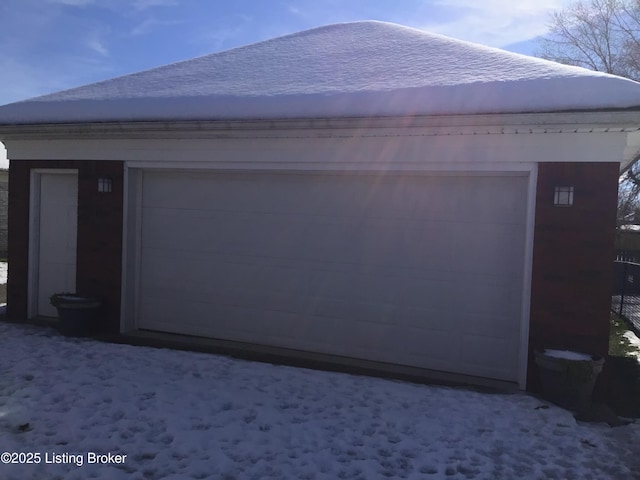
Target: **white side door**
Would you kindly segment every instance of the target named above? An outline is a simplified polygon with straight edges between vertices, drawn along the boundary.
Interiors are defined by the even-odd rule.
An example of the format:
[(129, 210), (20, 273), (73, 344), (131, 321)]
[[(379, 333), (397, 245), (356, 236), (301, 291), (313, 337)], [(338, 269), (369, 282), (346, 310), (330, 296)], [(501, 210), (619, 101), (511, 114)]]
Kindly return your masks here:
[(78, 188), (78, 176), (76, 171), (63, 170), (59, 173), (43, 172), (35, 172), (33, 179), (35, 199), (33, 210), (33, 217), (31, 246), (32, 250), (31, 313), (32, 317), (42, 316), (51, 317), (57, 316), (56, 310), (49, 304), (49, 298), (53, 293), (66, 292), (74, 292), (76, 287), (77, 206)]

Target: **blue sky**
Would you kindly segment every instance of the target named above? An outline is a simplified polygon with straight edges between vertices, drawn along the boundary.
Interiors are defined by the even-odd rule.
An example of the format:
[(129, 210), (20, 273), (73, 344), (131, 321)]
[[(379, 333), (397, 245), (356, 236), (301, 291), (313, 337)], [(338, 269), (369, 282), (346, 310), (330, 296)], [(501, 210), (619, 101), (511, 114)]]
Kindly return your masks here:
[(545, 32), (550, 12), (567, 4), (565, 0), (222, 0), (1, 0), (0, 5), (0, 105), (219, 51), (330, 23), (372, 19), (398, 23), (475, 42), (528, 54), (535, 54), (536, 42), (530, 41)]

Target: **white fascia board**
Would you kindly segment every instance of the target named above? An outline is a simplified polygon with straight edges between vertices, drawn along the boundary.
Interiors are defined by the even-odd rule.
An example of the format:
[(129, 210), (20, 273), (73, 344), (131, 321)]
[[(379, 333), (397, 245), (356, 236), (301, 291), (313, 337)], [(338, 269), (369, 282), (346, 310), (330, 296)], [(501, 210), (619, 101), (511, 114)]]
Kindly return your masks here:
[(169, 168), (179, 165), (192, 168), (231, 168), (351, 170), (373, 169), (378, 170), (420, 170), (434, 164), (449, 165), (464, 164), (482, 170), (486, 164), (528, 164), (546, 162), (622, 162), (627, 138), (623, 132), (556, 133), (542, 135), (520, 134), (430, 136), (416, 133), (409, 135), (386, 135), (305, 137), (189, 138), (172, 139), (90, 138), (33, 139), (12, 140), (9, 144), (12, 160), (117, 160), (136, 163), (136, 167), (143, 168), (150, 164), (162, 164)]
[(633, 132), (628, 132), (626, 146), (624, 152), (624, 158), (621, 164), (621, 173), (629, 169), (640, 157), (640, 131)]
[(120, 160), (135, 163), (136, 167), (144, 168), (145, 164), (181, 165), (185, 168), (249, 168), (379, 170), (418, 170), (437, 163), (448, 165), (467, 163), (482, 171), (489, 163), (590, 162), (617, 162), (625, 169), (640, 154), (640, 112), (583, 112), (577, 113), (517, 115), (493, 115), (352, 119), (330, 119), (224, 122), (127, 123), (59, 125), (0, 126), (0, 135), (14, 160)]
[(19, 125), (0, 125), (0, 141), (33, 138), (115, 138), (256, 138), (265, 137), (296, 138), (345, 136), (394, 135), (402, 136), (411, 135), (413, 131), (419, 131), (421, 135), (489, 134), (631, 132), (640, 130), (640, 111), (603, 111), (591, 112), (430, 116), (385, 117), (365, 118), (327, 118), (309, 119), (193, 121), (165, 122), (131, 122)]

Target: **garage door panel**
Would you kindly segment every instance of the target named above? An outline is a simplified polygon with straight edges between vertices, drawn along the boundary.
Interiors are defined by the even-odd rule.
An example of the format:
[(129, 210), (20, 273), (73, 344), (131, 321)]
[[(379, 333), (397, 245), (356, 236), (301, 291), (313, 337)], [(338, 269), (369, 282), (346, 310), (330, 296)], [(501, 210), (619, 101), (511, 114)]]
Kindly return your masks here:
[[(511, 199), (518, 198), (526, 187), (524, 183), (524, 177), (514, 177), (509, 181), (505, 181), (506, 177), (485, 177), (469, 176), (467, 177), (458, 177), (460, 188), (466, 194), (457, 197), (458, 205), (459, 220), (466, 223), (522, 223), (526, 216), (526, 203), (521, 201), (512, 202)], [(493, 195), (487, 195), (487, 191), (491, 191)]]
[[(522, 269), (522, 262), (513, 262), (515, 252), (514, 246), (518, 246), (517, 250), (521, 251), (524, 238), (523, 232), (524, 228), (516, 228), (512, 225), (496, 224), (482, 224), (467, 228), (456, 226), (450, 227), (455, 233), (453, 242), (454, 246), (454, 255), (459, 261), (459, 265), (468, 272), (481, 273), (496, 270), (502, 272), (506, 271), (515, 277), (520, 277)], [(474, 244), (476, 248), (469, 248), (469, 244)]]
[[(522, 202), (505, 201), (519, 196), (526, 185), (525, 177), (512, 177), (511, 185), (505, 182), (505, 177), (477, 176), (399, 176), (392, 178), (384, 174), (377, 178), (367, 175), (317, 175), (311, 183), (302, 175), (280, 175), (278, 182), (284, 187), (277, 191), (269, 188), (275, 175), (264, 174), (261, 178), (251, 175), (216, 173), (219, 180), (213, 190), (207, 173), (181, 173), (173, 175), (162, 172), (145, 172), (145, 185), (153, 184), (154, 188), (144, 188), (143, 208), (151, 207), (190, 210), (194, 208), (193, 200), (202, 199), (197, 208), (207, 211), (270, 213), (308, 216), (327, 216), (333, 218), (352, 218), (431, 219), (436, 221), (485, 222), (503, 221), (510, 218), (519, 223), (527, 211)], [(462, 198), (450, 194), (456, 190), (466, 192)], [(487, 191), (495, 192), (487, 197)], [(185, 191), (191, 192), (189, 196), (184, 195)], [(290, 202), (293, 196), (297, 202)]]
[(506, 307), (508, 307), (509, 293), (513, 286), (511, 285), (501, 285), (497, 286), (484, 284), (482, 288), (478, 288), (477, 285), (469, 284), (466, 289), (458, 291), (458, 303), (455, 307), (462, 313), (469, 313), (481, 315), (498, 316), (502, 315)]
[[(510, 261), (513, 255), (508, 254), (522, 244), (522, 238), (516, 237), (505, 226), (477, 227), (471, 231), (467, 228), (432, 223), (425, 227), (408, 227), (398, 224), (354, 226), (348, 223), (316, 222), (309, 220), (292, 224), (284, 220), (265, 219), (259, 216), (245, 216), (242, 220), (226, 215), (214, 215), (206, 217), (198, 215), (180, 215), (180, 211), (172, 211), (170, 215), (153, 210), (145, 211), (146, 221), (149, 231), (163, 232), (169, 228), (173, 230), (171, 235), (156, 235), (145, 244), (146, 248), (176, 252), (183, 250), (190, 253), (220, 253), (237, 255), (266, 256), (304, 260), (373, 264), (426, 269), (450, 269), (452, 261), (457, 260), (458, 268), (470, 272), (484, 272), (497, 260), (514, 269), (513, 274), (518, 275), (521, 270), (521, 266)], [(194, 231), (193, 224), (202, 225), (226, 225), (223, 230), (200, 229)], [(478, 249), (469, 250), (468, 244), (471, 240), (482, 245), (482, 255), (478, 255)], [(315, 234), (310, 227), (321, 230)], [(256, 249), (256, 242), (260, 242), (260, 247)]]
[[(299, 318), (297, 313), (275, 310), (257, 310), (251, 306), (212, 303), (208, 301), (178, 301), (163, 297), (141, 302), (141, 316), (153, 319), (149, 325), (143, 324), (139, 328), (159, 329), (169, 332), (203, 336), (212, 336), (217, 338), (240, 341), (255, 342), (255, 335), (259, 335), (264, 338), (276, 336), (288, 345), (292, 343), (284, 341), (287, 336), (293, 332)], [(204, 316), (209, 319), (205, 325), (199, 320)]]
[(149, 281), (144, 282), (144, 287), (170, 287), (177, 290), (190, 290), (205, 286), (211, 289), (216, 289), (233, 283), (235, 277), (241, 278), (245, 275), (249, 275), (253, 268), (249, 266), (228, 264), (222, 261), (223, 256), (208, 256), (205, 261), (201, 259), (173, 257), (165, 255), (152, 255), (149, 250), (142, 251), (143, 258), (141, 267)]
[[(306, 317), (308, 321), (304, 323), (305, 329), (297, 333), (304, 334), (303, 338), (307, 339), (306, 343), (313, 349), (326, 353), (343, 354), (350, 350), (344, 349), (347, 343), (349, 338), (356, 338), (355, 333), (358, 325), (354, 322), (345, 323), (339, 319), (318, 315)], [(359, 338), (358, 345), (360, 349), (368, 349), (372, 341), (372, 336), (369, 335)]]
[[(158, 235), (145, 244), (149, 248), (208, 253), (233, 251), (237, 254), (254, 253), (255, 249), (256, 235), (269, 242), (270, 246), (278, 249), (271, 254), (285, 256), (302, 237), (307, 235), (303, 224), (297, 224), (279, 219), (266, 219), (259, 215), (244, 215), (241, 219), (227, 212), (204, 215), (199, 215), (192, 211), (182, 211), (178, 210), (164, 211), (155, 209), (145, 209), (145, 220), (149, 231), (163, 232), (169, 228), (173, 230), (171, 235)], [(206, 227), (212, 225), (225, 225), (224, 230), (213, 230)]]
[[(146, 288), (169, 286), (177, 291), (186, 292), (202, 290), (211, 294), (232, 287), (247, 294), (273, 295), (285, 290), (300, 298), (309, 297), (309, 302), (322, 296), (328, 299), (377, 304), (386, 301), (400, 301), (404, 284), (398, 280), (390, 285), (387, 279), (389, 274), (387, 269), (369, 270), (363, 273), (353, 269), (334, 271), (319, 268), (320, 264), (311, 264), (300, 262), (287, 268), (271, 265), (263, 265), (256, 259), (255, 265), (224, 262), (223, 256), (209, 256), (205, 259), (187, 259), (179, 260), (169, 257), (147, 255), (142, 265), (149, 279), (145, 284)], [(211, 268), (210, 262), (215, 262), (215, 268)]]
[(378, 304), (382, 304), (390, 300), (396, 296), (396, 290), (402, 287), (399, 284), (392, 285), (385, 281), (382, 275), (383, 269), (379, 275), (374, 272), (365, 274), (355, 271), (332, 272), (326, 271), (319, 271), (312, 275), (309, 293), (312, 297), (326, 297), (341, 300)]
[(391, 344), (396, 346), (396, 351), (401, 351), (400, 355), (404, 363), (411, 364), (427, 361), (432, 367), (429, 368), (440, 370), (449, 370), (458, 368), (456, 365), (458, 353), (458, 347), (456, 346), (455, 333), (449, 332), (434, 331), (425, 337), (423, 329), (408, 329), (405, 333), (396, 330), (392, 336), (392, 340)]
[[(206, 330), (218, 330), (227, 328), (229, 319), (225, 314), (225, 309), (205, 301), (180, 301), (168, 296), (171, 291), (165, 291), (163, 296), (145, 296), (143, 291), (139, 305), (139, 328), (147, 328), (176, 333), (195, 334), (201, 328), (196, 319), (206, 317), (210, 319)], [(186, 310), (189, 314), (185, 315)]]
[(398, 323), (403, 326), (409, 329), (418, 329), (422, 330), (421, 337), (428, 336), (425, 332), (437, 331), (442, 332), (448, 332), (455, 331), (459, 328), (458, 315), (453, 309), (441, 310), (428, 308), (404, 307)]
[(461, 312), (457, 314), (457, 320), (465, 334), (475, 336), (491, 336), (490, 334), (496, 335), (502, 338), (511, 338), (519, 332), (518, 324), (513, 321), (513, 318), (503, 313), (496, 315), (486, 315), (475, 313), (463, 313)]
[(503, 378), (507, 378), (516, 376), (518, 371), (517, 352), (517, 345), (503, 338), (474, 335), (466, 335), (460, 340), (461, 362), (461, 368), (472, 368), (479, 372), (481, 376), (499, 376)]
[(183, 285), (181, 289), (171, 288), (147, 288), (141, 293), (150, 300), (154, 301), (171, 296), (178, 296), (187, 309), (190, 302), (201, 303), (208, 303), (212, 305), (228, 307), (244, 307), (261, 311), (274, 311), (302, 313), (308, 309), (308, 303), (303, 296), (292, 293), (272, 291), (252, 290), (237, 287), (203, 288), (197, 283)]
[(512, 285), (505, 285), (502, 281), (499, 286), (489, 282), (486, 276), (480, 275), (466, 276), (462, 273), (455, 273), (451, 279), (426, 278), (428, 279), (411, 277), (402, 284), (403, 290), (399, 297), (400, 304), (410, 305), (442, 311), (469, 311), (487, 313), (501, 312), (505, 306), (508, 308), (507, 300), (503, 297)]
[(138, 327), (142, 328), (293, 348), (511, 380), (516, 378), (519, 340), (527, 181), (526, 176), (324, 175), (310, 174), (144, 172), (141, 223), (140, 289)]
[(361, 302), (342, 300), (338, 300), (330, 298), (316, 297), (311, 298), (305, 313), (312, 316), (339, 319), (348, 319), (349, 322), (359, 322), (365, 324), (381, 324), (394, 325), (397, 321), (399, 313), (399, 307), (395, 305), (369, 302)]

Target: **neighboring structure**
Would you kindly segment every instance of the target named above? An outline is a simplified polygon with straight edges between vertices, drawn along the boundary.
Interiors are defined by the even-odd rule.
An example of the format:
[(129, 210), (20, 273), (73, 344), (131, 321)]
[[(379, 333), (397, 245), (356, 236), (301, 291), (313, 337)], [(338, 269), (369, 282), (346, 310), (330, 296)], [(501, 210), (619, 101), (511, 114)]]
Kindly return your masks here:
[(7, 254), (8, 240), (8, 170), (4, 169), (0, 169), (0, 258), (6, 258)]
[(8, 314), (13, 320), (55, 315), (47, 301), (52, 292), (70, 290), (106, 298), (111, 329), (118, 332), (155, 331), (221, 339), (243, 347), (268, 346), (290, 355), (311, 352), (382, 368), (395, 364), (415, 372), (441, 371), (513, 382), (524, 388), (535, 369), (531, 351), (546, 346), (607, 354), (618, 177), (640, 154), (640, 85), (632, 81), (487, 48), (391, 24), (362, 22), (324, 27), (0, 108), (0, 138), (8, 148), (11, 164)]

